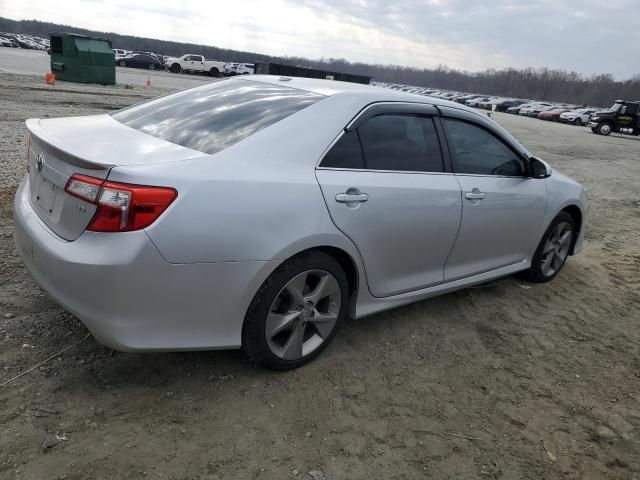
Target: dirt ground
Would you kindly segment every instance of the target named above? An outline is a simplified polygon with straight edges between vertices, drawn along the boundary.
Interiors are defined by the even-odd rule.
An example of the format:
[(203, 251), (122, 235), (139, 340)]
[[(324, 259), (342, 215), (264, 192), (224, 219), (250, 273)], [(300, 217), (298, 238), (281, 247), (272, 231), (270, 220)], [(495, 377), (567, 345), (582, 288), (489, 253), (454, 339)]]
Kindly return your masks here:
[[(640, 137), (597, 136), (582, 128), (505, 115), (495, 116), (534, 153), (587, 186), (590, 207), (584, 253), (572, 258), (554, 282), (538, 286), (514, 276), (343, 325), (332, 345), (313, 363), (294, 372), (278, 373), (255, 367), (238, 351), (185, 353), (129, 354), (114, 352), (87, 338), (52, 361), (0, 389), (0, 478), (35, 479), (296, 479), (640, 479)], [(82, 86), (59, 83), (50, 89), (39, 78), (2, 74), (0, 84), (0, 383), (86, 337), (84, 325), (43, 295), (17, 256), (13, 243), (12, 196), (24, 170), (26, 150), (25, 118), (103, 112), (165, 92), (140, 88)]]

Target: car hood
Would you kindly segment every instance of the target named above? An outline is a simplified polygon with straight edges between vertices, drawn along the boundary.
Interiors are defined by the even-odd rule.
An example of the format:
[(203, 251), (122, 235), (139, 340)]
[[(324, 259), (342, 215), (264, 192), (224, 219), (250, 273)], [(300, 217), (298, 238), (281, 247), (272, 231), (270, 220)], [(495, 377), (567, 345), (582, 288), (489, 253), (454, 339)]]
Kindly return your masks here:
[(26, 123), (28, 129), (42, 141), (82, 163), (104, 167), (158, 163), (173, 161), (180, 161), (205, 156), (204, 153), (157, 138), (129, 127), (115, 120), (108, 113), (100, 115), (46, 119), (29, 119)]
[(600, 110), (602, 111), (597, 111), (592, 115), (595, 116), (599, 116), (597, 117), (604, 116), (614, 116), (614, 112), (610, 110)]

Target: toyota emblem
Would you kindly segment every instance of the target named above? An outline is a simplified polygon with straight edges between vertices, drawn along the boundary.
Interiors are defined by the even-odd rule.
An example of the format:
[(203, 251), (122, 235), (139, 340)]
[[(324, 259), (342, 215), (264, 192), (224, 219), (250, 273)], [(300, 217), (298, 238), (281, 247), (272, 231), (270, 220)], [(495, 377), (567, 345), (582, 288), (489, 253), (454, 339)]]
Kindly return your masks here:
[(40, 172), (42, 171), (44, 164), (44, 155), (43, 153), (39, 153), (37, 157), (36, 164), (37, 171)]

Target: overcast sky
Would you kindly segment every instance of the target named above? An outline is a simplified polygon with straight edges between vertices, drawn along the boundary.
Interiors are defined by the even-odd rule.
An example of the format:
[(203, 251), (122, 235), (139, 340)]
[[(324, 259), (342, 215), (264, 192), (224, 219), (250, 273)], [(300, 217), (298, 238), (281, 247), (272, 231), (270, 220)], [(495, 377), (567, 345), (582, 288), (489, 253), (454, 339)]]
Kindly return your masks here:
[(345, 58), (351, 61), (431, 67), (441, 64), (472, 71), (493, 68), (540, 66), (573, 70), (583, 73), (611, 73), (621, 80), (640, 72), (640, 0), (273, 0), (183, 0), (0, 0), (0, 16), (16, 19), (36, 19), (109, 32), (211, 45), (277, 55), (303, 56), (313, 58)]

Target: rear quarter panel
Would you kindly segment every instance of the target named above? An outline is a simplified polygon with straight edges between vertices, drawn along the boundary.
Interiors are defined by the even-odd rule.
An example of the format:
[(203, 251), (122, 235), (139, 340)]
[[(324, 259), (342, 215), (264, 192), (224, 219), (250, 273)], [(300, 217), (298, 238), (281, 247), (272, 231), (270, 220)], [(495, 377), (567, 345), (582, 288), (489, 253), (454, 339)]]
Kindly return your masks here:
[(148, 234), (164, 258), (172, 263), (233, 262), (285, 259), (301, 250), (320, 245), (338, 246), (357, 256), (355, 248), (332, 223), (315, 176), (314, 167), (323, 152), (360, 107), (361, 100), (343, 101), (334, 95), (283, 120), (216, 154), (197, 159), (145, 166), (126, 166), (113, 168), (108, 179), (118, 181), (170, 186), (178, 190), (178, 198), (155, 224), (147, 229)]

